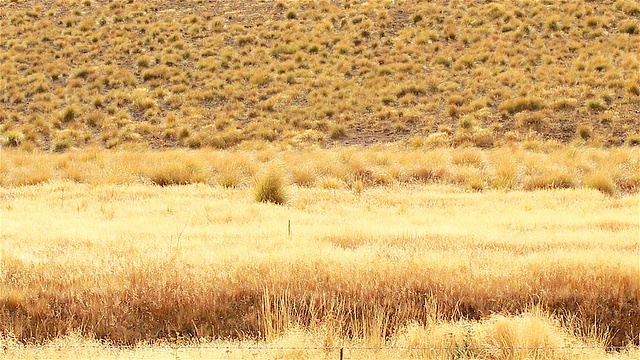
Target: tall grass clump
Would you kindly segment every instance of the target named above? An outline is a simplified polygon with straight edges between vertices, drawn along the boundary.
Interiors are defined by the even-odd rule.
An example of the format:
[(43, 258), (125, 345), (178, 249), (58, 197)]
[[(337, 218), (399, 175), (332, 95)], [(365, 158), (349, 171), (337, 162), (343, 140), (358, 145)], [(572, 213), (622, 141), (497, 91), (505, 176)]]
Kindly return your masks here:
[(599, 172), (588, 177), (585, 184), (587, 188), (595, 189), (607, 195), (613, 195), (616, 189), (616, 185), (611, 177), (607, 174), (603, 172)]
[(289, 198), (285, 188), (285, 181), (283, 175), (278, 171), (274, 169), (270, 169), (264, 176), (257, 180), (255, 191), (255, 200), (258, 202), (267, 203), (271, 203), (279, 205), (283, 205), (287, 203)]
[(186, 164), (182, 163), (171, 162), (163, 166), (151, 168), (148, 173), (144, 174), (153, 184), (161, 186), (182, 185), (198, 183), (202, 183), (206, 181), (206, 177), (197, 164), (189, 163)]

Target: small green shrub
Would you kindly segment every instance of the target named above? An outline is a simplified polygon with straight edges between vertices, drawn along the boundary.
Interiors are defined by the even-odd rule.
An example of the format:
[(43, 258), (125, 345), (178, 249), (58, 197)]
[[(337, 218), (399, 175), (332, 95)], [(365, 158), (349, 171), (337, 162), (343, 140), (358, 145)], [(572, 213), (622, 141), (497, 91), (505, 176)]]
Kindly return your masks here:
[(472, 129), (474, 127), (475, 123), (474, 119), (472, 117), (468, 116), (464, 116), (459, 120), (458, 124), (460, 128), (468, 131)]

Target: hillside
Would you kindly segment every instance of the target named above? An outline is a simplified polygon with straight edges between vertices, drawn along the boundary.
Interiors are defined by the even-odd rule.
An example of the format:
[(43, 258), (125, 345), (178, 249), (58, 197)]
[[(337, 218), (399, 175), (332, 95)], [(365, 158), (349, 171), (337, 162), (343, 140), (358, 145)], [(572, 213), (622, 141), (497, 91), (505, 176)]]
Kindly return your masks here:
[(4, 146), (61, 151), (75, 147), (97, 146), (106, 148), (231, 147), (245, 140), (280, 141), (290, 144), (347, 144), (405, 140), (431, 146), (468, 145), (490, 147), (509, 141), (540, 138), (569, 142), (576, 139), (603, 146), (640, 143), (636, 128), (640, 128), (640, 3), (630, 0), (608, 1), (400, 1), (218, 1), (190, 0), (100, 1), (96, 0), (43, 2), (11, 0), (0, 4), (0, 137)]

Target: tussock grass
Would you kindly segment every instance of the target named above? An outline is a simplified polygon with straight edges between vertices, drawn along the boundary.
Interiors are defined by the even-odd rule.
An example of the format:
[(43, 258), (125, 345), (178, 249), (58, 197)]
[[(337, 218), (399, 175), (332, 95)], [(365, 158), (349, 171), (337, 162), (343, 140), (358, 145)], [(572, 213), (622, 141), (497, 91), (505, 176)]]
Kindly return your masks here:
[(609, 195), (613, 195), (616, 190), (616, 186), (614, 182), (608, 174), (604, 173), (597, 173), (592, 175), (586, 179), (586, 187), (598, 190), (605, 194)]
[[(124, 184), (151, 183), (162, 186), (201, 183), (233, 188), (259, 185), (261, 181), (253, 182), (259, 173), (266, 174), (272, 165), (280, 168), (280, 176), (300, 187), (342, 188), (358, 182), (365, 188), (382, 187), (395, 184), (430, 183), (450, 184), (475, 191), (490, 188), (509, 190), (529, 190), (585, 187), (599, 189), (606, 193), (617, 192), (637, 192), (640, 187), (640, 166), (637, 146), (606, 150), (572, 145), (532, 142), (506, 148), (490, 149), (473, 148), (459, 149), (444, 148), (411, 150), (392, 145), (378, 149), (368, 148), (315, 149), (286, 151), (259, 143), (258, 150), (229, 151), (200, 150), (194, 151), (134, 152), (82, 151), (57, 154), (4, 149), (0, 162), (0, 185), (5, 186), (23, 186), (61, 179), (91, 184)], [(279, 186), (265, 178), (271, 185), (265, 188), (265, 195)], [(607, 180), (596, 181), (604, 173)]]
[[(224, 2), (150, 0), (104, 4), (100, 0), (83, 4), (59, 1), (44, 6), (31, 2), (1, 2), (0, 37), (7, 43), (0, 51), (2, 80), (0, 141), (6, 146), (16, 146), (16, 133), (23, 133), (28, 147), (60, 151), (91, 146), (125, 149), (133, 144), (141, 148), (228, 148), (250, 140), (295, 141), (301, 144), (370, 143), (427, 135), (432, 146), (475, 144), (484, 148), (502, 144), (508, 132), (522, 136), (535, 129), (542, 137), (570, 143), (579, 124), (592, 126), (602, 145), (620, 145), (640, 124), (637, 115), (639, 87), (637, 54), (640, 41), (635, 1), (612, 4), (601, 1), (552, 4), (523, 1), (425, 1), (312, 2), (304, 1)], [(489, 129), (459, 140), (435, 134), (441, 126), (455, 128), (462, 119), (481, 115), (476, 127)], [(602, 128), (599, 116), (607, 110), (620, 119)], [(75, 136), (57, 137), (53, 132), (72, 130)], [(521, 113), (539, 113), (533, 117), (520, 117)]]
[(288, 195), (285, 188), (285, 181), (281, 173), (276, 169), (273, 168), (268, 170), (266, 174), (261, 177), (256, 181), (255, 190), (255, 200), (258, 202), (271, 203), (279, 205), (285, 205), (288, 201)]

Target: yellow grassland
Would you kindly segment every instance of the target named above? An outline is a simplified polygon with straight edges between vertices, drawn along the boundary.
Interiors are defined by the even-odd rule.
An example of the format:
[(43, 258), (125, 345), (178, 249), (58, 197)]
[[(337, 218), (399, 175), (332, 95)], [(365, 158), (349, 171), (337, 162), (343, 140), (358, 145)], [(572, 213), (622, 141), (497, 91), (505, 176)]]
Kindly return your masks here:
[(527, 190), (565, 188), (592, 188), (609, 195), (636, 193), (640, 188), (640, 150), (636, 147), (624, 147), (605, 149), (531, 141), (493, 149), (408, 147), (401, 144), (389, 144), (370, 147), (352, 147), (291, 149), (284, 144), (274, 146), (259, 142), (250, 147), (231, 151), (209, 150), (129, 151), (106, 151), (95, 148), (64, 153), (28, 152), (4, 149), (0, 158), (0, 185), (6, 187), (41, 184), (54, 180), (65, 180), (92, 185), (105, 184), (133, 184), (180, 185), (198, 183), (234, 188), (252, 187), (260, 177), (270, 170), (278, 172), (285, 182), (303, 187), (350, 188), (356, 192), (360, 189), (395, 184), (433, 183), (454, 185), (466, 191), (503, 190)]
[(200, 358), (337, 359), (342, 347), (346, 358), (509, 359), (638, 359), (640, 337), (640, 4), (631, 0), (558, 1), (274, 0), (257, 1), (155, 0), (7, 0), (0, 5), (0, 358)]
[[(178, 350), (186, 357), (215, 357), (222, 352), (206, 346), (259, 346), (327, 348), (345, 346), (452, 347), (446, 350), (352, 350), (351, 358), (389, 357), (444, 358), (596, 358), (637, 356), (640, 312), (639, 213), (637, 192), (622, 189), (615, 179), (613, 193), (580, 185), (586, 168), (597, 174), (613, 174), (617, 168), (638, 174), (637, 148), (607, 150), (565, 147), (548, 154), (522, 150), (441, 149), (437, 152), (408, 150), (342, 149), (288, 152), (269, 149), (227, 152), (179, 151), (152, 153), (86, 151), (79, 153), (25, 155), (18, 152), (2, 151), (1, 223), (0, 337), (6, 356), (90, 356), (94, 350), (101, 356), (175, 356)], [(526, 164), (551, 165), (575, 176), (575, 187), (528, 191), (519, 177), (512, 188), (478, 190), (447, 180), (456, 166), (495, 168), (497, 159), (509, 159), (518, 176), (526, 176)], [(282, 177), (288, 199), (285, 206), (256, 202), (254, 194), (255, 180), (270, 171)], [(151, 173), (182, 164), (202, 176), (181, 186), (157, 186), (142, 169)], [(400, 181), (391, 174), (385, 183), (372, 181), (383, 174), (410, 173), (411, 167), (433, 163), (444, 166), (444, 177)], [(254, 355), (265, 358), (336, 358), (335, 350), (278, 349)], [(54, 350), (59, 344), (102, 344), (103, 339), (118, 344), (143, 344), (134, 349), (83, 348)], [(239, 173), (237, 186), (224, 187), (215, 181), (218, 165)], [(50, 173), (46, 181), (27, 186), (16, 175)], [(179, 350), (156, 344), (156, 340), (191, 343), (196, 348)], [(627, 353), (608, 354), (603, 351), (608, 344), (632, 346)], [(304, 169), (313, 181), (304, 186), (295, 184), (295, 172)], [(52, 348), (31, 348), (19, 344), (52, 340)], [(74, 166), (83, 177), (72, 179), (64, 175)], [(234, 350), (225, 354), (241, 358), (252, 350)], [(179, 179), (184, 169), (170, 173)], [(542, 347), (538, 351), (519, 347)]]

